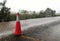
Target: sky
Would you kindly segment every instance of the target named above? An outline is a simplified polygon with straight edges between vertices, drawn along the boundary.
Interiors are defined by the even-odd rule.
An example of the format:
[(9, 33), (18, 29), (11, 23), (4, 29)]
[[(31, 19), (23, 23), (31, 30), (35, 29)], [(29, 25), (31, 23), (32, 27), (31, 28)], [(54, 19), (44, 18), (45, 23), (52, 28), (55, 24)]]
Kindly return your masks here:
[[(45, 10), (46, 8), (50, 8), (54, 10), (56, 10), (56, 12), (60, 12), (60, 0), (7, 0), (6, 6), (12, 9), (10, 10), (12, 11), (19, 12), (19, 10), (26, 10), (31, 11), (35, 11), (39, 12), (41, 10)], [(3, 0), (0, 0), (1, 1)]]

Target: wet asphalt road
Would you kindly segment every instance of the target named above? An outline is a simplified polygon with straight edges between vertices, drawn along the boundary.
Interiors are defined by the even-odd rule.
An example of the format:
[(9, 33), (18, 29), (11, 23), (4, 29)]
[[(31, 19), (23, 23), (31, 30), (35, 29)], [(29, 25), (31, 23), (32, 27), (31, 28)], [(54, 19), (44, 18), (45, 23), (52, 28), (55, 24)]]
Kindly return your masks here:
[(53, 24), (52, 26), (44, 25), (46, 26), (40, 26), (33, 28), (29, 28), (28, 30), (24, 31), (24, 34), (31, 37), (38, 39), (42, 41), (60, 41), (60, 24), (56, 25)]
[(1, 39), (1, 41), (3, 40), (6, 41), (4, 40), (9, 41), (60, 41), (60, 22), (58, 23), (46, 24), (45, 25), (37, 26), (29, 28), (28, 29), (23, 31), (23, 35), (18, 37), (16, 37), (13, 35), (8, 36), (7, 38)]
[[(27, 29), (28, 29), (23, 31), (23, 36), (29, 36), (30, 38), (37, 39), (38, 41), (60, 41), (60, 22), (57, 23), (57, 22), (56, 23), (55, 22), (50, 24), (45, 24), (46, 25), (35, 26)], [(12, 27), (12, 26), (10, 26), (11, 25), (15, 23), (10, 23), (10, 24), (8, 23), (10, 27), (9, 28), (10, 28), (10, 30), (14, 29), (14, 27), (13, 28), (10, 28), (10, 27)], [(5, 28), (6, 31), (9, 31), (8, 27), (6, 26), (7, 24), (4, 24), (4, 25), (7, 27), (7, 29)], [(4, 29), (2, 29), (2, 31), (4, 31)], [(16, 41), (20, 39), (17, 39)], [(53, 20), (55, 20), (54, 18)], [(27, 23), (29, 23), (28, 21)], [(0, 25), (2, 25), (1, 23)], [(60, 19), (60, 18), (57, 18)], [(1, 27), (2, 28), (3, 26)], [(11, 38), (14, 39), (14, 38)], [(34, 24), (32, 23), (32, 24)], [(1, 29), (0, 30), (1, 30)], [(9, 39), (8, 39), (9, 40)], [(23, 40), (24, 41), (24, 40)], [(27, 40), (26, 40), (27, 41)], [(29, 40), (30, 41), (30, 40)]]

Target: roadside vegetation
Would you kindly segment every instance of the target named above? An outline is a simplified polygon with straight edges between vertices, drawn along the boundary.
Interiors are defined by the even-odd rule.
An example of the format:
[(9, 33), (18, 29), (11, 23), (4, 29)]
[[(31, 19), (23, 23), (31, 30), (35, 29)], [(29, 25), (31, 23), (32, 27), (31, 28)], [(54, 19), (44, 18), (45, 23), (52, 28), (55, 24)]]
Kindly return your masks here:
[[(26, 10), (22, 10), (22, 12), (20, 14), (19, 12), (20, 16), (20, 20), (31, 19), (35, 18), (39, 18), (50, 17), (55, 17), (56, 15), (55, 16), (56, 11), (49, 8), (48, 7), (45, 11), (41, 10), (41, 11), (37, 13), (38, 12), (34, 11), (32, 13), (28, 13), (30, 12)], [(16, 20), (16, 14), (12, 14), (14, 13), (10, 14), (10, 21), (12, 21)]]

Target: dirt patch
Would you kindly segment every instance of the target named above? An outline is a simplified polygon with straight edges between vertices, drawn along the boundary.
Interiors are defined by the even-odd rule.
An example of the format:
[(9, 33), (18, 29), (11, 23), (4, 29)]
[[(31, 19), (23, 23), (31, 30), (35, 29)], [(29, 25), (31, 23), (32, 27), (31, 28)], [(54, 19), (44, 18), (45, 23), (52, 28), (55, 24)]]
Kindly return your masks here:
[(7, 37), (0, 39), (0, 41), (41, 41), (39, 39), (28, 36), (24, 35), (18, 36), (16, 36), (12, 34), (13, 35), (10, 35)]

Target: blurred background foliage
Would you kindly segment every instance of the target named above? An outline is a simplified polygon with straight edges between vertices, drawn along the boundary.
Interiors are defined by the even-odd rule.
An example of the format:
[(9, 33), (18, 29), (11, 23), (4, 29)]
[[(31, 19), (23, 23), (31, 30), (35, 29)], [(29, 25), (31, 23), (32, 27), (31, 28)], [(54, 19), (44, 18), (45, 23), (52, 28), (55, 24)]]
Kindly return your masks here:
[[(55, 16), (56, 11), (49, 8), (48, 7), (45, 11), (41, 10), (38, 14), (36, 11), (34, 11), (31, 13), (28, 12), (30, 11), (22, 10), (22, 13), (18, 13), (20, 14), (20, 20), (31, 19), (35, 18), (39, 18), (50, 17), (55, 17), (56, 15)], [(10, 16), (10, 20), (12, 21), (16, 20), (16, 14), (11, 13)]]

